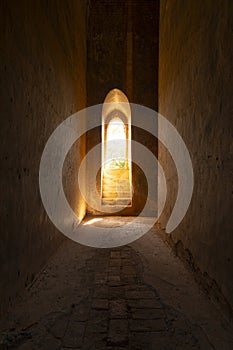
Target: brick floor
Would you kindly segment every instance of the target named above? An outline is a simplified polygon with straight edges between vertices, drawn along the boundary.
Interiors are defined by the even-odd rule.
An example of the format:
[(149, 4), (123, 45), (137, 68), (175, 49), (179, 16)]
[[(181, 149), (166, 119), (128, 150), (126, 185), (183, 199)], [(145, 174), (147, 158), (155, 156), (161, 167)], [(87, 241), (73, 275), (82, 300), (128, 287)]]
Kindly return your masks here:
[[(11, 322), (15, 325), (2, 331), (0, 341), (0, 349), (38, 350), (87, 349), (101, 349), (162, 350), (200, 349), (207, 350), (212, 349), (219, 350), (213, 347), (200, 326), (190, 321), (188, 317), (168, 305), (161, 297), (155, 287), (144, 282), (143, 264), (139, 255), (130, 245), (117, 248), (111, 249), (98, 249), (84, 248), (79, 255), (73, 248), (73, 264), (69, 261), (64, 267), (56, 265), (59, 261), (59, 257), (47, 267), (47, 276), (41, 274), (24, 302), (27, 310), (24, 314), (22, 307), (18, 312), (22, 316), (17, 316), (17, 311)], [(30, 305), (34, 305), (35, 310), (30, 314)], [(22, 326), (23, 322), (27, 326)]]

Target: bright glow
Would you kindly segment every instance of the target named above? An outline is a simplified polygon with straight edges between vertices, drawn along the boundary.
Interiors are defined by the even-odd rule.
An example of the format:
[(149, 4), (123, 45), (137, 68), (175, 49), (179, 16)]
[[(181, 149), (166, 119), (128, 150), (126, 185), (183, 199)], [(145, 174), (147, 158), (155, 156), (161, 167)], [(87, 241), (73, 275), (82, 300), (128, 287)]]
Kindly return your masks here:
[(90, 225), (96, 222), (102, 221), (104, 219), (100, 218), (95, 218), (90, 220), (87, 222), (83, 224), (85, 225)]
[[(126, 166), (127, 153), (126, 148), (127, 147), (126, 142), (126, 135), (125, 128), (124, 124), (120, 118), (115, 118), (110, 121), (110, 122), (107, 127), (107, 138), (106, 136), (107, 142), (112, 141), (109, 143), (107, 143), (106, 152), (106, 159), (105, 168), (110, 168), (114, 169), (121, 168), (125, 168)], [(121, 142), (118, 141), (121, 140)]]
[(115, 118), (113, 119), (112, 119), (108, 126), (107, 137), (107, 141), (110, 140), (119, 139), (123, 139), (123, 141), (126, 137), (124, 128), (124, 124), (120, 118)]

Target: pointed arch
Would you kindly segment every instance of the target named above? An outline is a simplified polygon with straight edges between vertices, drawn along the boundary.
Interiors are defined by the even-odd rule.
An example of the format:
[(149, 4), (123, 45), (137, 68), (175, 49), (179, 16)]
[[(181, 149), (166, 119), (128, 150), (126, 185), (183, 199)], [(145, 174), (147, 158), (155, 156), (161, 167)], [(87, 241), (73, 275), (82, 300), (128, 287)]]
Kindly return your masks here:
[[(131, 201), (132, 197), (131, 184), (132, 180), (131, 159), (131, 114), (130, 105), (127, 96), (120, 90), (116, 88), (110, 90), (106, 96), (103, 104), (102, 115), (102, 156), (101, 179), (101, 187), (102, 199), (109, 204), (116, 204), (120, 202), (124, 202), (124, 196)], [(117, 187), (121, 188), (123, 191), (117, 191)], [(109, 189), (114, 189), (114, 191), (110, 191)]]

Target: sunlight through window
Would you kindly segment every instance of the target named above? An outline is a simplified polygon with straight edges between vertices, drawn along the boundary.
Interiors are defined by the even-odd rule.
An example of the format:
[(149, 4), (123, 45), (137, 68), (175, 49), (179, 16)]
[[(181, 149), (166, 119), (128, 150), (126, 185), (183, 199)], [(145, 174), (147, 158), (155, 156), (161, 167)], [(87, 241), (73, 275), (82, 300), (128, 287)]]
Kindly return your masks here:
[(127, 147), (126, 142), (126, 133), (124, 124), (121, 119), (117, 118), (113, 118), (110, 122), (107, 127), (107, 131), (106, 140), (107, 141), (106, 148), (106, 157), (105, 168), (113, 169), (126, 168), (126, 159), (127, 155), (126, 148)]

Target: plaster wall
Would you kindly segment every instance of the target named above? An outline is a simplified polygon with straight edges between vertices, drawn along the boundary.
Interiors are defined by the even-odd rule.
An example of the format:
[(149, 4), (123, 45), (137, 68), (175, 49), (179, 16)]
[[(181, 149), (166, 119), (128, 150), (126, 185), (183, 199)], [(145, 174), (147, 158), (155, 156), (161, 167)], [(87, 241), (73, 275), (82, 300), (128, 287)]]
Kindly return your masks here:
[[(0, 122), (1, 158), (0, 163), (1, 181), (0, 186), (1, 200), (0, 204), (1, 220), (0, 259), (0, 304), (4, 310), (11, 301), (22, 289), (33, 281), (35, 275), (42, 267), (64, 238), (56, 229), (50, 221), (44, 209), (40, 198), (38, 178), (40, 160), (46, 141), (57, 126), (70, 115), (86, 106), (86, 6), (85, 1), (0, 1), (0, 21), (1, 25), (0, 38), (1, 59), (0, 64)], [(77, 185), (73, 180), (79, 163), (85, 151), (85, 142), (78, 141), (69, 153), (64, 168), (64, 185), (68, 199), (81, 218), (85, 213), (85, 205), (77, 190)], [(76, 166), (68, 167), (75, 158)]]
[[(233, 225), (232, 206), (232, 177), (233, 173), (232, 162), (233, 149), (232, 138), (232, 124), (233, 102), (232, 96), (233, 74), (233, 5), (232, 1), (198, 1), (171, 1), (161, 0), (160, 5), (159, 83), (159, 112), (167, 118), (177, 129), (188, 147), (193, 164), (195, 185), (191, 204), (185, 218), (171, 236), (164, 234), (176, 250), (177, 254), (183, 256), (199, 274), (207, 291), (214, 296), (215, 300), (222, 301), (225, 306), (233, 306), (233, 261), (232, 254), (233, 250), (232, 229)], [(177, 176), (174, 164), (161, 143), (159, 149), (159, 159), (166, 171), (167, 182), (169, 191), (169, 198), (163, 215), (160, 220), (160, 225), (163, 232), (174, 205), (177, 191)]]

